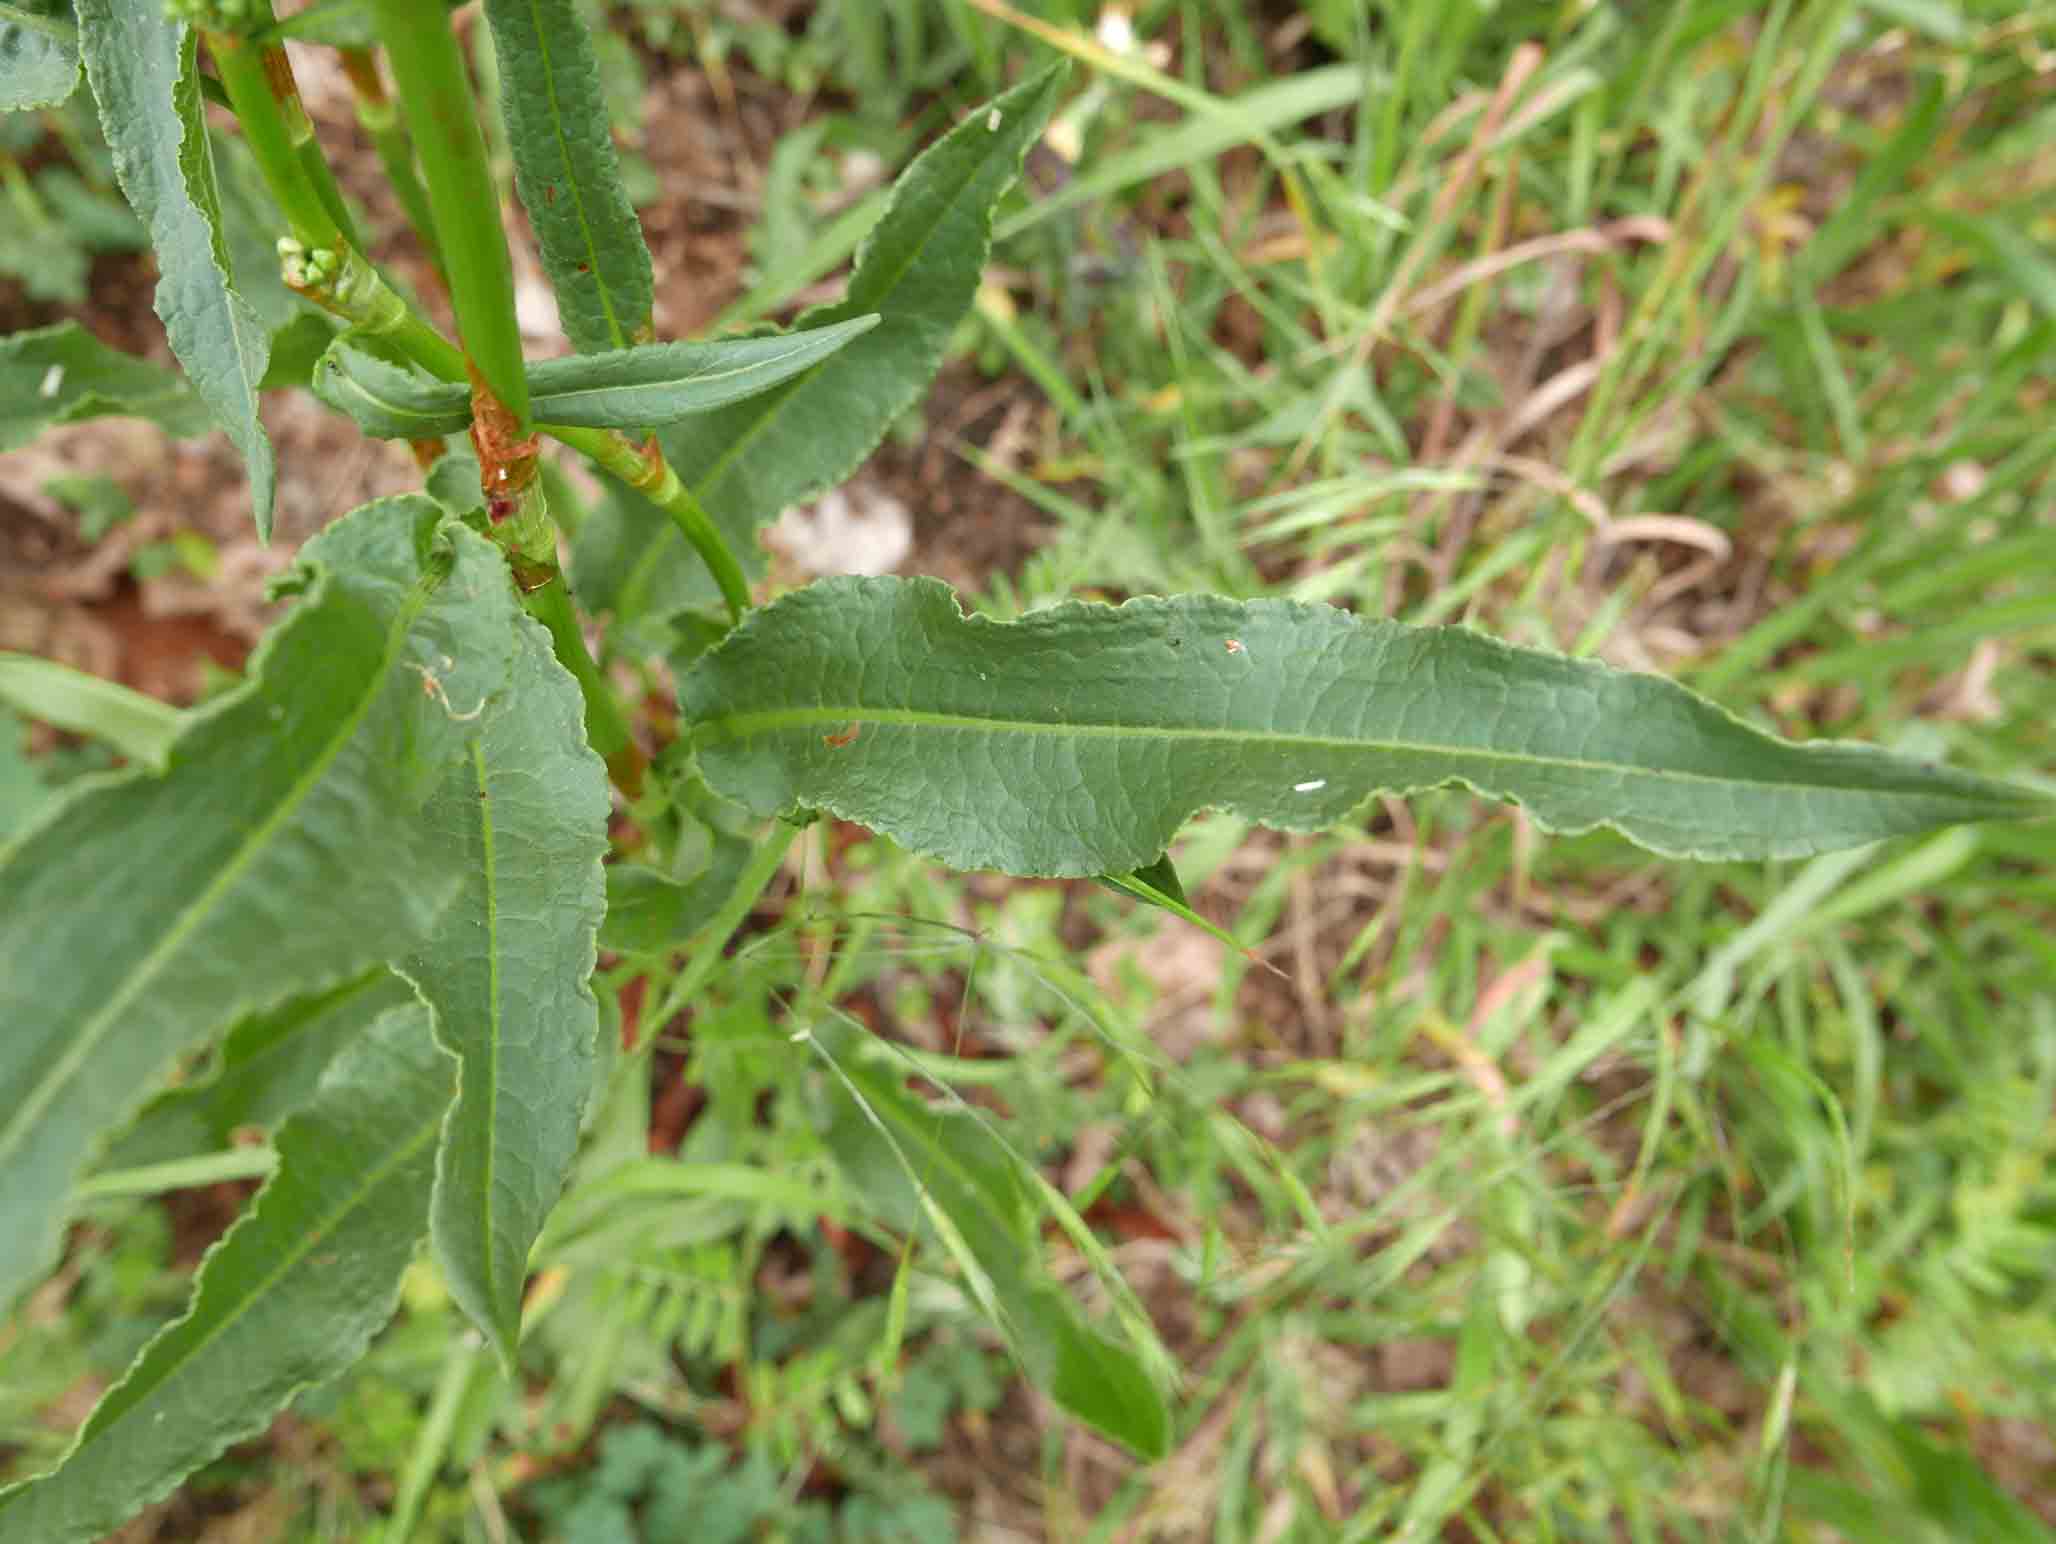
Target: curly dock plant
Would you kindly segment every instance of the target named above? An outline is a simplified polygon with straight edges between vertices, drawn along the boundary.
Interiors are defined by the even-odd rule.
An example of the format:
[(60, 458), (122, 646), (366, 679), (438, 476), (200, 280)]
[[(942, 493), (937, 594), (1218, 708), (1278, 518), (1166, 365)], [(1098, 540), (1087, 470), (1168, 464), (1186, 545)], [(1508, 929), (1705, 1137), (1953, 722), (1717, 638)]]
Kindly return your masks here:
[[(580, 1146), (603, 1024), (591, 981), (599, 947), (650, 960), (665, 1020), (688, 1006), (801, 819), (832, 810), (946, 865), (1092, 877), (1179, 908), (1165, 849), (1188, 816), (1210, 806), (1293, 831), (1335, 825), (1373, 796), (1459, 783), (1565, 833), (1604, 826), (1674, 858), (1776, 859), (2048, 808), (2038, 794), (1861, 745), (1782, 742), (1676, 685), (1445, 628), (1410, 627), (1314, 605), (1188, 595), (1062, 606), (1009, 623), (968, 615), (936, 580), (827, 580), (754, 605), (755, 532), (787, 505), (843, 480), (924, 390), (975, 295), (997, 211), (1066, 88), (1056, 65), (977, 107), (906, 169), (856, 260), (845, 297), (780, 333), (687, 342), (652, 336), (652, 261), (620, 179), (590, 37), (574, 0), (484, 0), (514, 172), (575, 355), (523, 358), (504, 227), (473, 90), (444, 5), (376, 0), (333, 23), (382, 159), (449, 287), (454, 337), (372, 260), (301, 106), (267, 0), (76, 0), (77, 27), (21, 35), (22, 101), (61, 98), (82, 59), (122, 184), (158, 253), (158, 307), (182, 375), (118, 354), (71, 324), (0, 339), (0, 447), (95, 413), (140, 414), (181, 435), (223, 428), (247, 461), (258, 533), (268, 534), (275, 478), (258, 402), (285, 353), (233, 272), (202, 96), (226, 102), (276, 203), (283, 275), (328, 341), (293, 379), (372, 434), (414, 444), (428, 488), (345, 513), (302, 549), (280, 592), (293, 602), (236, 689), (181, 715), (39, 662), (0, 659), (0, 699), (112, 742), (130, 764), (53, 800), (0, 854), (0, 1294), (11, 1303), (51, 1272), (80, 1196), (123, 1184), (122, 1155), (148, 1151), (184, 1178), (269, 1175), (247, 1214), (205, 1259), (186, 1312), (141, 1350), (51, 1471), (0, 1494), (0, 1536), (36, 1542), (97, 1539), (357, 1357), (393, 1309), (403, 1268), (424, 1236), (458, 1306), (512, 1369), (530, 1272)], [(856, 1033), (834, 1029), (823, 1138), (880, 1226), (928, 1239), (1060, 1406), (1146, 1457), (1166, 1451), (1172, 1426), (1161, 1349), (1116, 1285), (1112, 1317), (1092, 1317), (1041, 1266), (1046, 1189), (1016, 1157), (916, 1097)], [(679, 674), (675, 738), (662, 747), (587, 647), (602, 612), (613, 649), (670, 656)], [(555, 439), (603, 473), (604, 502), (583, 512), (541, 450)], [(635, 847), (606, 864), (616, 798)], [(261, 1150), (226, 1141), (245, 1122), (271, 1130)], [(174, 1076), (216, 1046), (210, 1079)]]

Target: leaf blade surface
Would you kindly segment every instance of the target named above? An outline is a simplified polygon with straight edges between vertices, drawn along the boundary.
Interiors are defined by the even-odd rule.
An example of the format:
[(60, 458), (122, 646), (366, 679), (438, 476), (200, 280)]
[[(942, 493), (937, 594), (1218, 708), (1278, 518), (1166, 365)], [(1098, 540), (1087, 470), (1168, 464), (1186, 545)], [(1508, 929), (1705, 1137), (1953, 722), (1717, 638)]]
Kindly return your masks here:
[(172, 706), (123, 686), (36, 656), (0, 651), (0, 700), (29, 717), (103, 741), (129, 760), (160, 767), (183, 722), (183, 715)]
[(411, 820), (474, 729), (462, 716), (503, 689), (516, 602), (497, 548), (460, 526), (436, 534), (437, 505), (410, 495), (370, 504), (328, 528), (302, 551), (315, 587), (253, 658), (249, 683), (190, 716), (161, 776), (123, 774), (92, 780), (15, 840), (0, 861), (0, 1079), (11, 1095), (0, 1111), (0, 1302), (11, 1300), (55, 1255), (64, 1199), (84, 1163), (178, 1054), (244, 1011), (351, 978), (425, 937), (455, 884), (413, 837)]
[(503, 78), (501, 98), (518, 189), (536, 235), (542, 262), (555, 290), (564, 333), (580, 353), (624, 348), (640, 340), (650, 325), (653, 295), (652, 260), (621, 177), (592, 40), (574, 0), (486, 0), (485, 11)]
[[(526, 371), (534, 418), (543, 425), (644, 429), (715, 409), (770, 388), (817, 363), (876, 325), (873, 317), (797, 333), (696, 343), (657, 344), (531, 363)], [(321, 401), (352, 418), (364, 433), (379, 438), (427, 438), (459, 432), (471, 423), (471, 395), (466, 387), (437, 379), (359, 334), (343, 334), (325, 347), (312, 372), (312, 389)]]
[(386, 1011), (417, 1001), (407, 982), (381, 967), (329, 992), (295, 998), (240, 1019), (223, 1040), (216, 1063), (202, 1078), (184, 1082), (154, 1098), (110, 1148), (101, 1167), (112, 1170), (138, 1168), (228, 1148), (240, 1129), (271, 1129), (306, 1102), (336, 1054), (359, 1037)]
[(0, 113), (54, 107), (67, 100), (78, 83), (80, 60), (76, 34), (65, 22), (11, 5), (0, 5)]
[(189, 383), (174, 372), (111, 348), (73, 320), (0, 338), (0, 452), (28, 444), (47, 427), (116, 413), (145, 418), (179, 438), (205, 433), (215, 425), (209, 409)]
[(1799, 856), (1960, 821), (2046, 814), (2050, 801), (2025, 790), (1842, 742), (1799, 746), (1761, 733), (1670, 681), (1510, 646), (1460, 628), (1416, 628), (1294, 602), (1145, 597), (1118, 608), (1070, 602), (1010, 624), (962, 615), (949, 588), (932, 580), (836, 579), (809, 586), (754, 614), (686, 676), (680, 691), (703, 776), (715, 790), (764, 814), (823, 807), (954, 866), (1046, 875), (1120, 874), (1153, 864), (1187, 816), (1213, 806), (1289, 830), (1334, 826), (1370, 795), (1457, 783), (1525, 805), (1544, 828), (1572, 833), (1607, 824), (1654, 852), (1704, 859)]
[(258, 390), (266, 369), (270, 334), (254, 309), (234, 289), (222, 228), (220, 191), (204, 119), (192, 33), (184, 24), (166, 20), (156, 0), (76, 0), (81, 49), (121, 189), (148, 229), (160, 274), (154, 305), (172, 350), (248, 467), (254, 516), (261, 540), (269, 537), (275, 482), (274, 454), (258, 414)]
[(53, 1471), (0, 1493), (0, 1532), (49, 1544), (99, 1539), (235, 1442), (261, 1431), (296, 1393), (349, 1367), (394, 1310), (402, 1274), (425, 1226), (437, 1130), (452, 1093), (452, 1067), (431, 1039), (426, 1009), (411, 1003), (388, 1011), (338, 1057), (305, 1110), (285, 1120), (278, 1137), (279, 1167), (249, 1210), (203, 1260), (189, 1310), (152, 1340), (85, 1421), (71, 1450)]
[(807, 370), (876, 327), (879, 318), (868, 314), (835, 323), (771, 336), (657, 344), (536, 362), (529, 371), (537, 421), (582, 427), (629, 428), (666, 425), (755, 396)]
[(1170, 1421), (1166, 1399), (1132, 1346), (1092, 1325), (1072, 1298), (1041, 1268), (1036, 1195), (1004, 1141), (968, 1109), (932, 1106), (904, 1091), (904, 1072), (887, 1065), (888, 1050), (836, 1020), (815, 1026), (812, 1038), (832, 1065), (830, 1145), (856, 1193), (901, 1230), (938, 1236), (970, 1280), (973, 1298), (994, 1318), (1031, 1380), (1074, 1416), (1151, 1459), (1167, 1452)]
[(588, 984), (605, 892), (601, 868), (610, 803), (604, 766), (585, 741), (581, 689), (555, 660), (542, 626), (522, 618), (508, 693), (487, 710), (482, 731), (422, 815), (431, 842), (446, 848), (465, 879), (430, 938), (402, 967), (436, 1015), (437, 1038), (460, 1061), (460, 1084), (440, 1144), (432, 1217), (433, 1242), (454, 1296), (511, 1367), (519, 1334), (522, 1291), (529, 1252), (570, 1168), (595, 1054), (599, 1009)]
[[(875, 313), (882, 319), (874, 331), (771, 392), (686, 420), (658, 434), (672, 465), (748, 566), (762, 566), (755, 531), (790, 505), (843, 480), (875, 449), (895, 419), (918, 399), (939, 368), (950, 333), (971, 307), (990, 246), (994, 212), (1055, 107), (1066, 73), (1060, 63), (981, 106), (914, 161), (895, 184), (885, 211), (860, 248), (844, 299), (801, 316), (797, 327), (813, 329)], [(593, 514), (582, 539), (588, 553), (610, 548), (636, 554), (626, 567), (573, 556), (573, 569), (587, 604), (623, 615), (669, 615), (711, 594), (699, 564), (660, 508), (623, 489)]]
[(467, 429), (472, 417), (469, 389), (462, 385), (436, 379), (408, 360), (389, 354), (379, 345), (359, 333), (345, 331), (326, 346), (313, 367), (310, 388), (319, 401), (352, 419), (363, 433), (374, 438), (435, 438)]

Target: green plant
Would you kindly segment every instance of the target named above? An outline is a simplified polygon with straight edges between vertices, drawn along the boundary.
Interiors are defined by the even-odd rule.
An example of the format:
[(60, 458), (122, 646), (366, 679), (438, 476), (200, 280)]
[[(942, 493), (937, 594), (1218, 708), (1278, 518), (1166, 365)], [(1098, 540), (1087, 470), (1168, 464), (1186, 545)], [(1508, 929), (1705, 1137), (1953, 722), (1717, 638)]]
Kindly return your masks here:
[[(1010, 624), (965, 615), (933, 581), (830, 581), (751, 608), (753, 531), (785, 504), (844, 477), (923, 387), (972, 300), (996, 207), (1063, 87), (1045, 71), (976, 110), (907, 172), (858, 261), (847, 299), (773, 338), (649, 344), (650, 266), (615, 174), (583, 29), (568, 4), (489, 4), (517, 175), (577, 358), (523, 361), (477, 120), (442, 11), (386, 0), (371, 31), (392, 61), (461, 341), (444, 339), (369, 261), (286, 84), (268, 15), (219, 5), (196, 17), (220, 84), (281, 212), (285, 283), (348, 325), (310, 368), (313, 390), (373, 433), (427, 441), (469, 429), (471, 451), (442, 445), (427, 492), (358, 509), (308, 544), (286, 589), (299, 600), (234, 695), (176, 722), (110, 690), (17, 668), (11, 702), (105, 736), (142, 768), (93, 782), (15, 836), (0, 867), (0, 1017), (0, 1082), (21, 1096), (0, 1119), (8, 1295), (46, 1270), (77, 1186), (96, 1162), (146, 1168), (198, 1154), (216, 1176), (273, 1171), (267, 1190), (204, 1266), (190, 1312), (146, 1348), (53, 1473), (0, 1495), (0, 1519), (30, 1538), (93, 1537), (355, 1356), (386, 1316), (417, 1239), (428, 1235), (457, 1302), (509, 1368), (520, 1343), (528, 1263), (644, 1224), (637, 1198), (668, 1187), (922, 1237), (944, 1253), (1031, 1375), (1066, 1408), (1148, 1456), (1163, 1451), (1171, 1424), (1152, 1335), (1110, 1271), (1119, 1335), (1100, 1331), (1036, 1262), (1045, 1214), (1103, 1265), (1085, 1224), (969, 1107), (934, 1108), (906, 1088), (906, 1065), (832, 1015), (809, 1020), (819, 1128), (835, 1166), (804, 1181), (707, 1156), (644, 1167), (621, 1156), (553, 1215), (614, 1044), (589, 984), (596, 943), (651, 963), (652, 1025), (695, 1003), (791, 833), (763, 820), (828, 809), (952, 865), (1105, 878), (1160, 905), (1182, 904), (1164, 850), (1186, 816), (1212, 805), (1295, 831), (1331, 825), (1374, 792), (1458, 782), (1523, 804), (1551, 830), (1610, 825), (1656, 851), (1690, 857), (1800, 856), (1964, 820), (2038, 814), (2038, 795), (1855, 746), (1780, 743), (1674, 686), (1440, 629), (1365, 621), (1329, 607), (1200, 596), (1054, 608)], [(249, 456), (260, 531), (268, 515), (267, 451), (255, 410), (277, 335), (229, 281), (192, 36), (128, 0), (81, 0), (78, 37), (125, 187), (164, 265), (166, 324), (191, 384), (57, 327), (0, 343), (6, 434), (103, 411), (144, 412), (179, 431), (224, 421)], [(660, 755), (588, 648), (573, 599), (612, 614), (623, 653), (673, 662), (681, 730)], [(617, 479), (590, 513), (554, 482), (533, 437), (550, 434)], [(130, 1116), (180, 1059), (221, 1038), (219, 1071)], [(608, 867), (608, 775), (636, 817)], [(225, 1145), (252, 1110), (277, 1133), (269, 1150)], [(587, 1153), (620, 1139), (612, 1094), (592, 1119)], [(36, 32), (61, 64), (69, 38)]]

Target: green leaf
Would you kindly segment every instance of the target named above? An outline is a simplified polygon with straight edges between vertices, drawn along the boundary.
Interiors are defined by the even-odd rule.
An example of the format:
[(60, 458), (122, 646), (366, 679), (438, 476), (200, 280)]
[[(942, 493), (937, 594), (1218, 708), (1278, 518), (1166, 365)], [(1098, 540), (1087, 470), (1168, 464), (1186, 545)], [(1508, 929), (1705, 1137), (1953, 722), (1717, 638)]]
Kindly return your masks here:
[(151, 1101), (106, 1154), (101, 1169), (133, 1169), (228, 1148), (239, 1129), (272, 1128), (306, 1101), (338, 1050), (360, 1037), (386, 1010), (417, 1001), (409, 984), (381, 967), (329, 992), (294, 999), (243, 1018), (230, 1032), (220, 1048), (217, 1065), (196, 1080), (169, 1090)]
[(351, 978), (421, 941), (454, 891), (454, 880), (419, 839), (414, 817), (476, 730), (481, 710), (505, 686), (517, 603), (497, 548), (461, 526), (436, 532), (437, 506), (412, 495), (371, 504), (331, 526), (303, 549), (301, 574), (312, 590), (256, 655), (249, 682), (189, 716), (161, 778), (133, 772), (90, 780), (16, 840), (0, 864), (0, 1084), (9, 1091), (0, 1114), (0, 1304), (10, 1299), (54, 1257), (64, 1199), (79, 1171), (179, 1054), (244, 1011)]
[(0, 338), (0, 452), (24, 446), (49, 426), (113, 414), (144, 417), (177, 437), (206, 433), (215, 426), (207, 406), (183, 377), (110, 347), (72, 320)]
[(1001, 1329), (1029, 1377), (1067, 1411), (1148, 1458), (1161, 1457), (1169, 1448), (1169, 1414), (1162, 1394), (1133, 1349), (1095, 1330), (1069, 1295), (1034, 1264), (1040, 1256), (1036, 1198), (1016, 1159), (974, 1111), (930, 1105), (904, 1092), (904, 1072), (890, 1064), (891, 1050), (836, 1020), (816, 1025), (812, 1038), (830, 1064), (833, 1118), (827, 1139), (857, 1193), (899, 1230), (928, 1232), (948, 1249), (971, 1282), (973, 1295)]
[(513, 1367), (528, 1252), (567, 1175), (591, 1078), (599, 1011), (588, 986), (605, 891), (601, 871), (611, 805), (605, 768), (585, 741), (580, 687), (555, 660), (546, 630), (525, 616), (518, 620), (510, 690), (486, 710), (480, 735), (424, 812), (429, 844), (446, 850), (465, 881), (431, 937), (402, 967), (435, 1012), (438, 1039), (461, 1061), (460, 1092), (443, 1134), (432, 1217), (435, 1249), (457, 1301)]
[[(865, 317), (801, 333), (697, 343), (658, 344), (532, 363), (526, 370), (536, 421), (563, 426), (645, 428), (714, 409), (769, 388), (809, 368), (876, 325), (876, 317)], [(430, 438), (464, 430), (472, 419), (469, 389), (435, 378), (365, 333), (349, 332), (330, 343), (314, 368), (311, 388), (322, 401), (351, 417), (367, 435), (384, 438)]]
[(1225, 929), (1207, 919), (1191, 907), (1169, 855), (1165, 854), (1154, 864), (1128, 874), (1096, 876), (1101, 884), (1114, 892), (1158, 908), (1201, 930), (1231, 949), (1253, 961), (1261, 959)]
[(683, 867), (669, 875), (644, 865), (628, 863), (611, 864), (606, 871), (607, 906), (600, 937), (604, 948), (626, 953), (658, 953), (684, 943), (714, 919), (733, 896), (757, 846), (743, 828), (752, 823), (736, 806), (717, 800), (694, 777), (675, 789), (679, 817), (689, 835), (680, 846), (695, 845), (703, 858), (689, 873)]
[(647, 865), (617, 864), (607, 868), (607, 903), (601, 941), (605, 948), (627, 954), (656, 954), (682, 944), (714, 918), (731, 895), (751, 849), (739, 838), (723, 837), (708, 870), (689, 881), (676, 881)]
[(19, 831), (30, 825), (52, 796), (52, 790), (45, 785), (37, 768), (26, 754), (24, 724), (9, 710), (0, 705), (0, 850)]
[(949, 588), (934, 580), (836, 579), (791, 594), (752, 615), (684, 679), (680, 691), (702, 774), (715, 790), (764, 813), (823, 807), (955, 866), (1041, 875), (1120, 874), (1154, 862), (1187, 816), (1211, 806), (1289, 830), (1331, 827), (1371, 795), (1457, 783), (1526, 806), (1545, 829), (1577, 833), (1603, 824), (1660, 853), (1701, 858), (1795, 857), (1962, 821), (2047, 814), (2053, 801), (2026, 790), (1843, 742), (1799, 746), (1759, 732), (1670, 681), (1506, 645), (1463, 629), (1410, 627), (1301, 603), (1194, 596), (1138, 599), (1118, 608), (1070, 602), (1007, 624), (962, 615)]
[(481, 517), (485, 500), (481, 485), (481, 471), (476, 455), (467, 440), (452, 440), (430, 470), (425, 480), (424, 491), (454, 517), (468, 521), (475, 512)]
[(338, 335), (315, 363), (310, 384), (314, 395), (325, 404), (351, 418), (363, 433), (375, 438), (431, 439), (466, 430), (472, 418), (470, 391), (463, 385), (438, 379), (369, 334), (354, 329)]
[(651, 260), (637, 216), (622, 183), (591, 36), (574, 0), (486, 0), (485, 9), (501, 74), (500, 99), (519, 193), (536, 236), (543, 265), (554, 287), (565, 334), (580, 353), (624, 348), (640, 340), (650, 325), (653, 288)]
[(336, 48), (375, 48), (379, 41), (374, 21), (364, 0), (314, 0), (313, 4), (273, 22), (262, 34), (266, 40), (294, 39)]
[(63, 19), (41, 15), (12, 4), (0, 4), (0, 113), (59, 106), (75, 91), (79, 73), (79, 50), (76, 29)]
[(221, 228), (221, 199), (202, 109), (192, 34), (185, 25), (165, 20), (160, 0), (75, 0), (82, 51), (121, 188), (148, 228), (160, 275), (154, 304), (173, 350), (194, 386), (247, 463), (255, 521), (260, 538), (269, 539), (275, 480), (273, 452), (258, 415), (258, 389), (266, 368), (269, 335), (256, 313), (235, 291)]
[(265, 374), (260, 383), (260, 388), (267, 391), (294, 387), (311, 388), (315, 369), (324, 353), (339, 333), (333, 321), (311, 311), (304, 311), (273, 329)]
[(769, 336), (651, 345), (537, 362), (529, 370), (536, 419), (545, 424), (625, 429), (667, 425), (760, 394), (821, 362), (878, 325), (878, 316), (864, 315), (839, 323)]
[[(845, 479), (878, 444), (893, 421), (918, 400), (940, 366), (950, 335), (972, 304), (990, 245), (994, 212), (1056, 104), (1067, 68), (1059, 63), (980, 108), (914, 161), (896, 184), (886, 210), (860, 249), (844, 300), (801, 317), (800, 328), (815, 328), (873, 313), (882, 318), (875, 330), (775, 391), (681, 422), (658, 436), (673, 466), (746, 562), (760, 562), (755, 530), (789, 506)], [(597, 511), (574, 549), (573, 565), (585, 603), (627, 617), (670, 614), (706, 597), (699, 565), (661, 509), (634, 495), (618, 495)], [(603, 559), (607, 550), (634, 554), (626, 566)]]
[(104, 741), (126, 758), (159, 769), (185, 717), (177, 709), (128, 688), (34, 656), (0, 651), (0, 700), (25, 715), (64, 729)]
[(2056, 265), (2046, 247), (2004, 218), (1963, 216), (1944, 209), (1930, 208), (1924, 212), (1928, 223), (1979, 254), (2002, 273), (2008, 285), (2046, 314), (2056, 317)]
[(307, 1108), (286, 1120), (278, 1135), (279, 1167), (248, 1213), (207, 1253), (187, 1312), (153, 1339), (87, 1418), (72, 1448), (53, 1471), (0, 1493), (0, 1534), (41, 1544), (98, 1540), (232, 1444), (260, 1432), (298, 1392), (335, 1375), (354, 1363), (395, 1308), (400, 1280), (425, 1226), (438, 1126), (450, 1099), (453, 1069), (430, 1037), (427, 1011), (417, 1004), (390, 1010), (338, 1057)]
[(1189, 902), (1170, 856), (1167, 852), (1155, 862), (1129, 874), (1099, 876), (1101, 883), (1121, 894), (1128, 895), (1146, 903), (1184, 912), (1189, 910)]

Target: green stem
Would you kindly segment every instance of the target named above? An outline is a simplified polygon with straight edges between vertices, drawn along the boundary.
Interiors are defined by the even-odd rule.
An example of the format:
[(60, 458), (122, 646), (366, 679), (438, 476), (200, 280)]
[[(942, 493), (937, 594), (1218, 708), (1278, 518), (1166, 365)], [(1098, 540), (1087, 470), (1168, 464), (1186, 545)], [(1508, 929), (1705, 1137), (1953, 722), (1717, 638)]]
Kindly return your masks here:
[[(387, 340), (441, 380), (460, 382), (468, 380), (463, 354), (414, 311), (360, 253), (350, 248), (311, 252), (292, 240), (280, 242), (285, 283), (353, 324)], [(752, 604), (747, 577), (718, 527), (672, 468), (653, 438), (640, 447), (617, 431), (540, 423), (535, 428), (584, 455), (660, 507), (704, 561), (721, 592), (732, 621), (739, 621)]]
[[(361, 251), (366, 247), (361, 232), (344, 198), (320, 143), (313, 135), (311, 121), (306, 119), (296, 91), (291, 101), (309, 130), (307, 138), (299, 144), (299, 158), (302, 168), (315, 191), (351, 245)], [(282, 64), (285, 57), (280, 50), (279, 58)]]
[(470, 1335), (452, 1337), (428, 1412), (417, 1429), (414, 1446), (403, 1471), (398, 1492), (380, 1539), (381, 1544), (402, 1544), (416, 1536), (416, 1526), (424, 1504), (449, 1452), (469, 1392), (483, 1360), (483, 1350)]
[[(317, 187), (302, 149), (304, 141), (295, 135), (291, 118), (307, 123), (304, 112), (288, 113), (266, 61), (266, 49), (232, 33), (209, 31), (203, 34), (217, 73), (264, 180), (278, 202), (294, 236), (311, 247), (338, 248), (350, 241), (344, 226)], [(313, 160), (325, 168), (316, 148)], [(295, 91), (291, 99), (296, 110), (300, 103)]]
[(578, 681), (584, 696), (586, 733), (590, 743), (606, 764), (613, 782), (632, 798), (639, 797), (647, 760), (633, 738), (628, 716), (619, 696), (589, 652), (565, 583), (560, 574), (546, 585), (523, 596), (528, 611), (549, 630), (558, 662)]
[(352, 86), (358, 123), (370, 139), (388, 181), (438, 274), (444, 274), (444, 265), (426, 192), (417, 173), (412, 144), (385, 89), (371, 50), (344, 48), (337, 54)]
[(289, 239), (279, 242), (283, 278), (286, 285), (356, 326), (390, 342), (439, 379), (460, 383), (469, 382), (463, 354), (410, 306), (361, 253), (349, 246), (311, 251), (297, 241)]
[(703, 942), (693, 953), (684, 971), (673, 981), (656, 1012), (642, 1020), (651, 1030), (640, 1038), (637, 1050), (646, 1051), (656, 1043), (659, 1031), (696, 998), (714, 971), (729, 960), (725, 946), (751, 913), (765, 888), (776, 874), (800, 827), (775, 820), (765, 833), (719, 914), (697, 935)]
[(626, 483), (661, 508), (705, 563), (717, 583), (733, 621), (739, 621), (752, 604), (747, 578), (718, 527), (672, 468), (653, 439), (641, 448), (616, 431), (544, 424), (537, 428), (586, 455), (611, 475)]
[(525, 433), (530, 414), (508, 248), (467, 75), (443, 6), (418, 0), (372, 0), (379, 34), (395, 78), (400, 109), (419, 157), (437, 239), (441, 245), (461, 339), (482, 380)]

